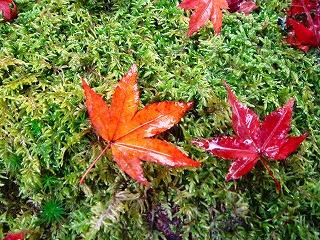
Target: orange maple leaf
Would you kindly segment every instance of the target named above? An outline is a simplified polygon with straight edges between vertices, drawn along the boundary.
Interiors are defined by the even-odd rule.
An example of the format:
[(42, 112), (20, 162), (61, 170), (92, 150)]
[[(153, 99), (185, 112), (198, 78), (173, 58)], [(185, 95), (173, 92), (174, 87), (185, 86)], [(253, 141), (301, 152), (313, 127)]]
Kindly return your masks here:
[(228, 4), (226, 0), (185, 0), (179, 4), (179, 7), (186, 10), (195, 10), (190, 19), (189, 25), (188, 36), (190, 36), (197, 31), (206, 24), (210, 19), (213, 24), (213, 27), (217, 35), (221, 33), (222, 21), (223, 16), (222, 11), (224, 9), (228, 9)]
[(172, 144), (152, 137), (167, 130), (176, 124), (192, 106), (193, 102), (179, 102), (167, 101), (150, 104), (138, 111), (139, 100), (140, 102), (137, 80), (137, 68), (134, 64), (128, 72), (119, 82), (113, 95), (110, 108), (106, 103), (101, 96), (93, 91), (83, 79), (82, 83), (86, 98), (86, 105), (89, 115), (91, 123), (97, 134), (107, 142), (107, 146), (90, 166), (81, 179), (79, 183), (83, 183), (85, 177), (98, 160), (110, 146), (114, 159), (120, 168), (131, 177), (144, 185), (148, 185), (148, 181), (144, 178), (141, 160), (155, 162), (155, 163), (172, 167), (186, 167), (184, 166), (196, 167), (200, 166), (200, 163), (189, 158)]

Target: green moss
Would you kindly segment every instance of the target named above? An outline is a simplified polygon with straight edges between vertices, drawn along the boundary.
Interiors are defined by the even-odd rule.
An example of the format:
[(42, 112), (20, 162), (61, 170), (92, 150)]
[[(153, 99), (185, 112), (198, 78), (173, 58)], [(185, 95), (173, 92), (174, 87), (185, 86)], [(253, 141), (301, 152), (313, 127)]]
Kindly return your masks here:
[(49, 224), (47, 223), (57, 222), (63, 218), (64, 210), (60, 203), (56, 202), (58, 201), (51, 200), (45, 203), (44, 204), (42, 208), (41, 217), (43, 222)]
[[(0, 22), (0, 188), (0, 239), (5, 232), (26, 229), (34, 230), (35, 237), (46, 239), (161, 239), (162, 233), (151, 229), (145, 217), (158, 203), (169, 209), (173, 202), (181, 207), (177, 217), (183, 220), (182, 234), (184, 239), (300, 239), (319, 239), (319, 216), (320, 103), (320, 74), (318, 49), (305, 54), (285, 44), (276, 19), (285, 15), (283, 9), (289, 5), (289, 1), (256, 1), (261, 10), (248, 16), (225, 13), (221, 36), (214, 36), (211, 24), (192, 37), (187, 39), (188, 14), (177, 8), (177, 1), (163, 0), (104, 1), (100, 0), (81, 1), (49, 0), (40, 1), (18, 0), (19, 16), (13, 23)], [(144, 164), (145, 176), (152, 182), (153, 192), (148, 191), (120, 171), (108, 152), (89, 175), (85, 185), (79, 186), (79, 179), (89, 164), (101, 151), (101, 141), (92, 130), (87, 117), (80, 77), (85, 77), (91, 85), (109, 101), (118, 80), (134, 62), (138, 65), (142, 105), (155, 101), (174, 100), (195, 101), (195, 106), (177, 126), (160, 136), (178, 145), (193, 158), (203, 162), (201, 169), (170, 169), (152, 164)], [(260, 165), (236, 183), (224, 181), (230, 162), (215, 158), (191, 145), (192, 138), (232, 133), (229, 108), (226, 102), (226, 92), (222, 84), (224, 79), (230, 84), (241, 101), (247, 104), (262, 117), (282, 105), (292, 96), (297, 100), (294, 111), (292, 134), (297, 135), (307, 131), (310, 135), (296, 153), (283, 162), (271, 162), (270, 166), (283, 186), (281, 194), (277, 194), (272, 180)], [(97, 228), (97, 220), (104, 219)], [(14, 191), (8, 193), (7, 186)]]

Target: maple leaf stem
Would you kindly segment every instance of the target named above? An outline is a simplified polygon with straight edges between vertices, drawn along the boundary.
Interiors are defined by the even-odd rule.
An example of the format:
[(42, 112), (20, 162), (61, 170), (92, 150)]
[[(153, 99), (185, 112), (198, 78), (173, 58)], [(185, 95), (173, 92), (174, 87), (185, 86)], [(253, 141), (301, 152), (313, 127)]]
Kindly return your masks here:
[(276, 186), (276, 190), (278, 194), (281, 188), (281, 186), (279, 182), (275, 177), (268, 164), (266, 160), (262, 158), (261, 157), (261, 161), (264, 167), (265, 167), (269, 174), (272, 178), (273, 179)]
[(107, 145), (100, 153), (90, 165), (85, 172), (80, 180), (80, 184), (83, 184), (86, 176), (87, 176), (87, 175), (98, 161), (99, 161), (105, 152), (109, 149), (111, 144), (110, 145), (110, 141)]

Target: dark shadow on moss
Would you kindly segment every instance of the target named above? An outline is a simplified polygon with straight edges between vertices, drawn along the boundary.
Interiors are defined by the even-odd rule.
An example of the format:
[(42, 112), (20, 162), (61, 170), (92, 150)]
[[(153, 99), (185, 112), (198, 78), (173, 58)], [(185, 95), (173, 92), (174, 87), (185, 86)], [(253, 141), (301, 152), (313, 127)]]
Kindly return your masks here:
[(79, 2), (81, 3), (84, 8), (88, 9), (88, 10), (91, 14), (98, 15), (102, 13), (100, 12), (109, 12), (111, 11), (113, 6), (114, 6), (114, 1), (112, 0), (80, 0)]

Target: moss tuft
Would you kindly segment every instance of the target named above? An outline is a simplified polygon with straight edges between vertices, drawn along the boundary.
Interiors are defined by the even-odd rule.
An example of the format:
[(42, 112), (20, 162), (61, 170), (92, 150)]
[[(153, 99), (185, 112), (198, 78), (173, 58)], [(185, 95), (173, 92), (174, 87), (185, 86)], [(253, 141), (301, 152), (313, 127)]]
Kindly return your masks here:
[(62, 220), (64, 213), (64, 209), (61, 204), (54, 200), (50, 200), (45, 203), (44, 204), (41, 211), (41, 219), (42, 219), (44, 223), (48, 223), (58, 222), (61, 220)]
[[(182, 219), (178, 229), (169, 223), (171, 231), (186, 239), (318, 239), (320, 234), (319, 188), (320, 156), (320, 70), (318, 49), (306, 54), (287, 45), (278, 26), (278, 17), (285, 17), (284, 9), (289, 6), (290, 0), (256, 0), (261, 10), (249, 15), (224, 13), (223, 28), (220, 36), (214, 36), (212, 26), (205, 27), (191, 38), (186, 37), (189, 14), (177, 8), (178, 1), (164, 0), (70, 0), (16, 0), (20, 16), (12, 23), (0, 22), (0, 238), (8, 231), (15, 232), (25, 229), (33, 230), (43, 239), (164, 239), (164, 233), (151, 227), (146, 216), (152, 211), (152, 206), (162, 205), (169, 219)], [(134, 62), (138, 65), (142, 105), (158, 101), (172, 100), (195, 101), (194, 109), (188, 113), (179, 124), (160, 136), (177, 145), (195, 159), (203, 163), (201, 169), (170, 169), (148, 163), (144, 164), (145, 175), (152, 184), (153, 194), (122, 173), (114, 162), (109, 152), (104, 156), (89, 175), (85, 185), (79, 186), (78, 182), (84, 171), (100, 152), (103, 145), (90, 126), (84, 104), (80, 76), (85, 77), (91, 85), (109, 101), (118, 80)], [(309, 132), (309, 136), (296, 153), (284, 161), (270, 163), (271, 168), (283, 186), (281, 194), (277, 194), (272, 180), (259, 164), (253, 171), (236, 182), (225, 182), (225, 176), (230, 163), (210, 156), (190, 143), (193, 138), (232, 134), (229, 108), (222, 81), (227, 80), (241, 101), (248, 105), (261, 116), (265, 116), (293, 96), (296, 100), (292, 126), (292, 135)], [(180, 207), (179, 211), (169, 217), (171, 202)]]

